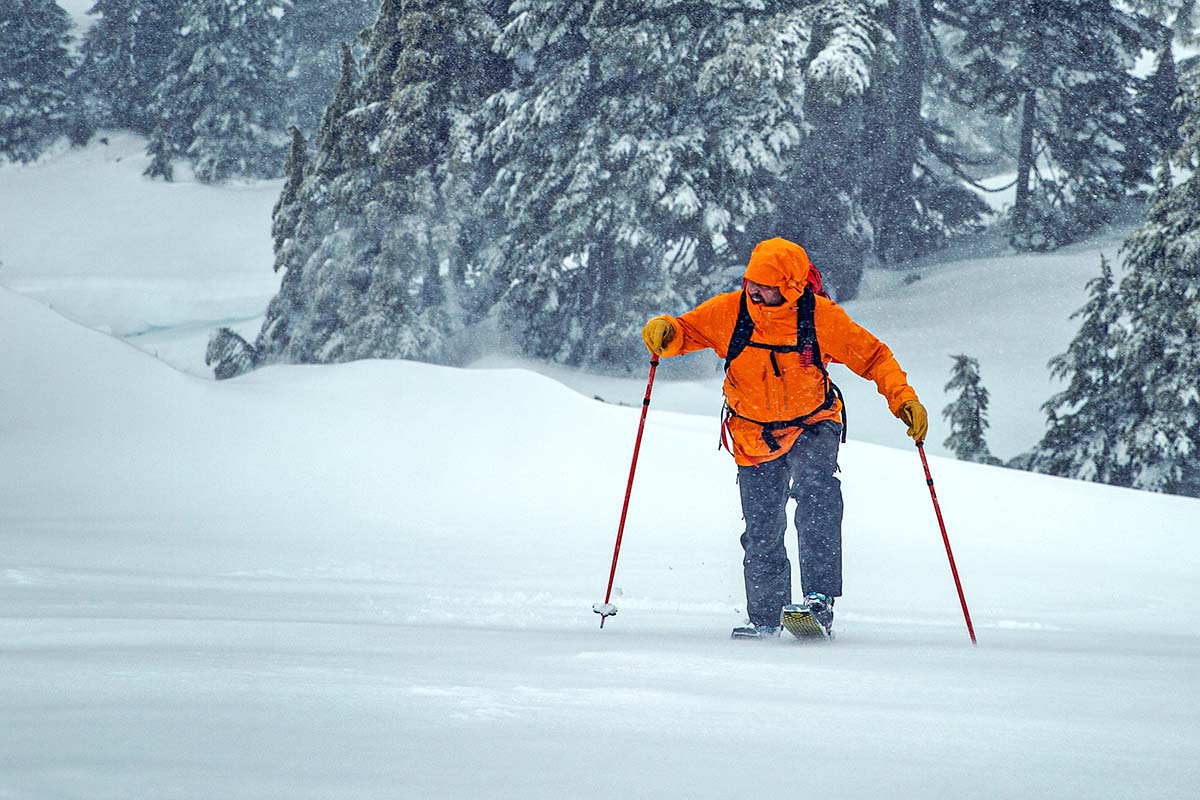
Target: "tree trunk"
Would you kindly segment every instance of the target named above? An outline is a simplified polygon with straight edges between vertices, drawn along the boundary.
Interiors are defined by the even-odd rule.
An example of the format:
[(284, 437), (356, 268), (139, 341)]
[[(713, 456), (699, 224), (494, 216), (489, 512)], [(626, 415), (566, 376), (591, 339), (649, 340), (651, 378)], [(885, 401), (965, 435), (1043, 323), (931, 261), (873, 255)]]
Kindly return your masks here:
[(1036, 109), (1036, 89), (1030, 88), (1025, 91), (1022, 106), (1022, 116), (1017, 169), (1016, 192), (1014, 211), (1014, 223), (1018, 229), (1024, 224), (1030, 203), (1030, 180), (1033, 169), (1033, 137)]
[(878, 158), (881, 178), (875, 208), (876, 250), (881, 259), (888, 262), (901, 261), (916, 254), (911, 235), (913, 217), (916, 212), (913, 196), (913, 176), (922, 124), (922, 105), (926, 68), (925, 24), (919, 0), (900, 0), (893, 26), (896, 60), (883, 101), (887, 111), (876, 130), (882, 145)]

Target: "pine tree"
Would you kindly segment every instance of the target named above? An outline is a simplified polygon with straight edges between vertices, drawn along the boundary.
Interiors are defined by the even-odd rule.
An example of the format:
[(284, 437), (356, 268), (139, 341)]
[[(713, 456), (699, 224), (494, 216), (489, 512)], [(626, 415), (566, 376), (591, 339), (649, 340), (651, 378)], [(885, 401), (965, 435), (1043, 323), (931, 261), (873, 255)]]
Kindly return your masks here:
[(22, 162), (33, 161), (59, 137), (68, 136), (75, 144), (81, 144), (91, 136), (81, 118), (78, 100), (72, 89), (71, 74), (75, 65), (69, 49), (71, 23), (67, 13), (52, 0), (8, 0), (5, 12), (0, 15), (0, 157)]
[(192, 163), (198, 180), (215, 183), (235, 176), (272, 177), (279, 175), (285, 147), (282, 92), (279, 65), (281, 0), (185, 0), (181, 10), (182, 29), (163, 80), (155, 87), (151, 113), (158, 120), (148, 150), (154, 159), (147, 175), (163, 174), (163, 160), (186, 156)]
[(169, 143), (169, 138), (166, 132), (166, 126), (160, 122), (150, 137), (147, 153), (151, 160), (143, 174), (152, 178), (160, 178), (169, 182), (174, 180), (174, 168), (173, 164), (174, 152)]
[[(295, 205), (300, 210), (275, 262), (285, 275), (256, 346), (267, 359), (336, 360), (376, 355), (452, 360), (457, 331), (483, 320), (507, 325), (527, 354), (572, 363), (624, 362), (646, 314), (686, 305), (731, 283), (756, 240), (789, 235), (807, 245), (839, 297), (852, 296), (871, 245), (871, 228), (859, 184), (872, 173), (861, 142), (865, 103), (878, 48), (889, 36), (878, 22), (892, 0), (832, 0), (779, 4), (711, 2), (675, 7), (626, 2), (589, 6), (554, 0), (516, 2), (493, 55), (495, 0), (457, 4), (388, 0), (357, 53), (343, 55), (342, 80), (324, 116)], [(937, 227), (944, 222), (931, 198), (939, 182), (907, 163), (920, 198), (908, 207)]]
[[(286, 181), (280, 197), (274, 207), (272, 217), (272, 232), (276, 257), (276, 270), (287, 264), (296, 247), (296, 235), (303, 209), (300, 199), (309, 160), (307, 142), (299, 129), (293, 125), (289, 130), (292, 142), (285, 166)], [(224, 327), (214, 332), (209, 341), (206, 351), (206, 364), (213, 367), (215, 377), (220, 380), (236, 377), (258, 366), (263, 357), (259, 349), (230, 328)]]
[(490, 52), (497, 28), (484, 3), (447, 4), (386, 0), (364, 41), (359, 60), (348, 46), (342, 49), (342, 75), (317, 134), (315, 151), (292, 203), (282, 198), (277, 215), (276, 267), (285, 271), (280, 292), (272, 301), (255, 349), (261, 361), (329, 362), (368, 357), (413, 358), (432, 361), (452, 360), (457, 356), (447, 338), (463, 323), (453, 312), (453, 298), (472, 270), (454, 261), (471, 257), (462, 246), (466, 231), (480, 227), (472, 215), (474, 133), (470, 111), (477, 110), (508, 74), (495, 72), (498, 59)]
[[(367, 167), (370, 160), (366, 141), (378, 133), (380, 115), (376, 112), (357, 111), (352, 117), (359, 91), (359, 70), (350, 45), (343, 42), (340, 52), (340, 76), (330, 103), (324, 111), (316, 136), (315, 173), (329, 180), (342, 173)], [(377, 95), (372, 104), (384, 102), (381, 95)]]
[(1017, 158), (1016, 198), (1011, 219), (1013, 245), (1027, 249), (1050, 249), (1075, 239), (1105, 221), (1133, 178), (1127, 173), (1121, 157), (1126, 144), (1141, 134), (1134, 120), (1131, 68), (1135, 56), (1154, 43), (1154, 26), (1144, 17), (1131, 13), (1114, 0), (966, 0), (943, 9), (942, 16), (965, 32), (959, 49), (968, 58), (963, 85), (970, 100), (1000, 115), (1018, 114), (1021, 120)]
[[(1182, 144), (1175, 159), (1189, 174), (1180, 185), (1172, 187), (1169, 166), (1164, 162), (1146, 222), (1126, 240), (1123, 250), (1127, 272), (1120, 285), (1118, 303), (1127, 320), (1116, 355), (1114, 378), (1116, 394), (1130, 399), (1133, 407), (1121, 416), (1116, 434), (1118, 476), (1138, 488), (1200, 497), (1200, 329), (1200, 203), (1200, 113), (1193, 111), (1184, 123)], [(1192, 109), (1200, 108), (1200, 85), (1192, 82)]]
[(461, 327), (489, 298), (467, 298), (481, 278), (479, 265), (470, 263), (475, 247), (471, 239), (481, 220), (474, 209), (480, 174), (474, 152), (479, 139), (474, 115), (480, 100), (499, 88), (510, 73), (497, 60), (479, 55), (478, 48), (489, 47), (499, 33), (495, 20), (480, 8), (458, 8), (430, 0), (408, 0), (400, 30), (400, 53), (391, 77), (394, 87), (385, 131), (379, 140), (389, 163), (406, 180), (392, 184), (392, 203), (399, 216), (386, 234), (385, 247), (393, 256), (392, 268), (405, 275), (410, 284), (419, 285), (418, 304), (428, 326), (446, 333)]
[(154, 88), (165, 78), (169, 59), (179, 39), (181, 0), (96, 0), (88, 13), (99, 17), (84, 35), (81, 48), (82, 60), (79, 76), (89, 92), (98, 99), (101, 108), (99, 121), (103, 124), (129, 129), (145, 134), (153, 133), (157, 123), (150, 111)]
[[(514, 325), (520, 344), (530, 355), (573, 364), (621, 363), (633, 356), (637, 333), (647, 316), (671, 308), (682, 309), (715, 287), (724, 288), (758, 237), (784, 234), (774, 224), (785, 218), (783, 177), (802, 140), (804, 71), (813, 24), (812, 10), (762, 5), (758, 2), (652, 6), (631, 2), (589, 7), (563, 0), (523, 0), (512, 6), (513, 18), (500, 38), (499, 48), (518, 69), (514, 89), (497, 94), (490, 106), (493, 119), (482, 146), (497, 170), (485, 198), (503, 224), (488, 265), (508, 287), (500, 316)], [(842, 76), (831, 62), (826, 68), (831, 86)], [(842, 261), (829, 261), (834, 283)]]
[(1001, 462), (991, 455), (985, 439), (985, 432), (989, 425), (987, 414), (989, 395), (980, 378), (978, 360), (965, 355), (955, 355), (952, 377), (943, 389), (948, 392), (958, 391), (957, 399), (945, 407), (941, 415), (950, 423), (950, 434), (942, 444), (962, 460), (997, 465)]
[[(336, 329), (344, 323), (337, 314), (328, 292), (321, 292), (322, 306), (317, 308), (318, 289), (324, 272), (340, 264), (355, 265), (348, 242), (353, 233), (352, 221), (361, 216), (371, 178), (368, 142), (377, 132), (362, 127), (369, 114), (353, 115), (359, 82), (358, 69), (349, 45), (342, 45), (342, 73), (334, 96), (323, 116), (312, 161), (305, 164), (301, 176), (289, 171), (288, 188), (297, 176), (302, 181), (294, 199), (288, 198), (287, 186), (276, 208), (275, 222), (288, 235), (276, 237), (275, 270), (284, 272), (278, 294), (271, 301), (254, 347), (261, 360), (304, 362), (348, 360), (342, 353)], [(377, 26), (396, 21), (387, 17), (391, 5), (385, 3)], [(363, 282), (360, 276), (346, 291), (360, 293)], [(294, 170), (299, 160), (293, 159), (290, 166)], [(297, 212), (292, 223), (293, 207)]]
[(299, 201), (308, 162), (308, 146), (302, 132), (293, 125), (289, 130), (291, 145), (284, 168), (286, 179), (282, 192), (273, 209), (272, 216), (272, 231), (275, 253), (279, 253), (285, 250), (295, 234), (301, 209)]
[(1181, 144), (1180, 131), (1184, 123), (1183, 97), (1176, 65), (1175, 41), (1194, 44), (1197, 27), (1197, 0), (1134, 0), (1133, 6), (1159, 24), (1154, 72), (1139, 83), (1135, 106), (1141, 131), (1138, 138), (1130, 143), (1126, 157), (1127, 169), (1140, 177), (1164, 155), (1172, 156)]
[(1100, 275), (1087, 282), (1088, 300), (1071, 318), (1082, 318), (1081, 326), (1065, 353), (1055, 356), (1049, 363), (1051, 376), (1066, 381), (1066, 387), (1041, 406), (1047, 417), (1047, 428), (1042, 440), (1031, 454), (1028, 467), (1034, 471), (1086, 480), (1128, 484), (1116, 465), (1116, 440), (1121, 419), (1138, 412), (1132, 406), (1137, 398), (1122, 396), (1116, 389), (1116, 350), (1121, 337), (1112, 270), (1108, 260), (1101, 256)]
[[(1175, 161), (1189, 172), (1186, 181), (1172, 187), (1170, 164), (1163, 159), (1146, 222), (1127, 239), (1122, 249), (1126, 273), (1115, 293), (1109, 298), (1112, 280), (1105, 263), (1100, 278), (1090, 283), (1091, 299), (1082, 310), (1084, 325), (1068, 352), (1051, 363), (1059, 375), (1071, 377), (1067, 390), (1046, 404), (1050, 425), (1033, 461), (1034, 469), (1154, 491), (1200, 496), (1200, 320), (1200, 182), (1194, 170), (1200, 165), (1200, 113), (1191, 112), (1183, 128), (1183, 141)], [(1200, 94), (1200, 83), (1190, 90)]]
[(1181, 103), (1181, 92), (1175, 66), (1175, 56), (1172, 31), (1168, 28), (1163, 31), (1163, 42), (1156, 55), (1154, 72), (1140, 83), (1135, 100), (1136, 121), (1141, 134), (1127, 148), (1123, 158), (1130, 184), (1136, 184), (1149, 174), (1151, 165), (1157, 164), (1162, 157), (1174, 153), (1181, 143), (1180, 130), (1185, 119)]

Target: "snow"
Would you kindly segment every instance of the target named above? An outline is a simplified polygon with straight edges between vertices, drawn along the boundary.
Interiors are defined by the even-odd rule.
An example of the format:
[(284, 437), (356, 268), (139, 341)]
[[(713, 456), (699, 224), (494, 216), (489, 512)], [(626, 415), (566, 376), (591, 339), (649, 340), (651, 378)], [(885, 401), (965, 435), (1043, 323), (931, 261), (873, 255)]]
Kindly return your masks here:
[(77, 39), (81, 38), (86, 31), (94, 22), (96, 18), (87, 14), (94, 5), (96, 0), (58, 0), (58, 5), (68, 13), (76, 27), (73, 34)]
[(270, 269), (273, 259), (269, 217), (283, 181), (249, 182), (218, 188), (189, 181), (183, 169), (183, 179), (170, 184), (141, 176), (148, 163), (145, 139), (130, 134), (101, 131), (87, 149), (64, 151), (33, 166), (4, 165), (0, 187), (0, 283), (40, 300), (85, 325), (126, 337), (199, 375), (211, 374), (202, 362), (207, 335), (226, 324), (247, 335), (256, 334), (267, 302), (276, 292), (280, 279)]
[[(648, 418), (612, 602), (621, 611), (601, 629), (591, 604), (602, 601), (646, 376), (606, 377), (499, 367), (500, 358), (466, 371), (401, 361), (269, 368), (219, 384), (203, 374), (192, 351), (214, 319), (236, 317), (270, 296), (269, 183), (211, 190), (186, 181), (169, 187), (140, 178), (140, 155), (116, 162), (99, 145), (0, 173), (0, 220), (17, 223), (0, 237), (0, 625), (0, 797), (699, 797), (824, 795), (845, 798), (1191, 797), (1200, 775), (1198, 502), (931, 457), (931, 467), (980, 643), (970, 646), (918, 457), (872, 392), (852, 400), (852, 438), (840, 457), (846, 499), (846, 595), (838, 604), (833, 643), (731, 642), (728, 630), (743, 620), (737, 494), (731, 460), (715, 449), (716, 377), (705, 364), (663, 362)], [(893, 274), (873, 274), (850, 312), (893, 345), (934, 413), (955, 350), (978, 357), (993, 401), (993, 451), (1035, 429), (1046, 357), (1065, 348), (1084, 281), (1117, 239), (1104, 238), (1067, 252), (1038, 257), (986, 256), (927, 265), (909, 285)], [(131, 321), (159, 321), (159, 358)], [(592, 399), (589, 389), (614, 400), (635, 393), (630, 408)]]

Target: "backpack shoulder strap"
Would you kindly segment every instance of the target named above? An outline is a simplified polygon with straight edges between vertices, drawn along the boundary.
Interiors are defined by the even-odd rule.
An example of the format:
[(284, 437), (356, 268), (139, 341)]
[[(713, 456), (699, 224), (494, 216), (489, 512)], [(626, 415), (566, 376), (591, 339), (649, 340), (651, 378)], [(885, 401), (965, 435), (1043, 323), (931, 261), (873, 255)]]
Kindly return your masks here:
[(797, 304), (797, 346), (798, 352), (811, 358), (811, 364), (819, 368), (823, 374), (827, 373), (817, 337), (815, 322), (815, 314), (816, 296), (811, 286), (808, 286)]
[(738, 315), (729, 344), (725, 361), (725, 369), (727, 372), (732, 362), (749, 345), (754, 329), (754, 324), (748, 310), (746, 292), (743, 288), (740, 298)]

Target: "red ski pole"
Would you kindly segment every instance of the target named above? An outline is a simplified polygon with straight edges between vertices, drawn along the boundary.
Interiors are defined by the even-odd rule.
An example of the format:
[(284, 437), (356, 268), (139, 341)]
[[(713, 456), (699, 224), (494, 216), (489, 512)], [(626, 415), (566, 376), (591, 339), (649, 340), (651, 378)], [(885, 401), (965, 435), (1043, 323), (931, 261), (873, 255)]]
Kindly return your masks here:
[(931, 497), (940, 528), (946, 551), (969, 635), (973, 645), (977, 644), (976, 638), (964, 593), (962, 587), (944, 522), (936, 494), (926, 455), (923, 446), (923, 440), (916, 443), (920, 455)]
[(610, 601), (629, 503), (646, 417), (650, 402), (651, 392), (656, 370), (659, 363), (659, 357), (655, 355), (651, 357), (649, 375), (641, 415), (634, 446), (632, 460), (617, 533), (604, 604), (593, 604), (593, 611), (601, 616), (599, 627), (603, 628), (606, 617), (617, 614), (617, 608)]

